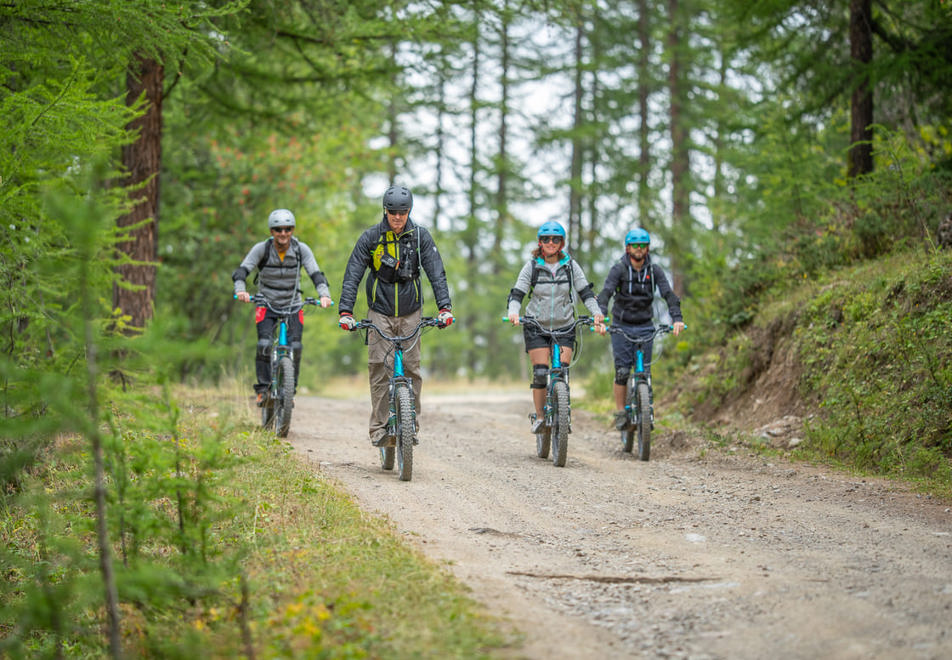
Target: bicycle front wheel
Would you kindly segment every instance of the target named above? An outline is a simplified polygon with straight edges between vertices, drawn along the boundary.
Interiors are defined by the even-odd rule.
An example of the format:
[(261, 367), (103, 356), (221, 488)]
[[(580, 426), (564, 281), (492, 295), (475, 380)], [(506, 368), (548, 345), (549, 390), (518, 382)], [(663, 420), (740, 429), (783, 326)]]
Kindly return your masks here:
[(562, 381), (558, 381), (553, 384), (552, 398), (554, 427), (551, 431), (552, 453), (553, 464), (558, 467), (562, 467), (566, 464), (568, 437), (570, 425), (570, 402), (568, 384)]
[(636, 395), (638, 407), (638, 422), (637, 426), (638, 448), (638, 458), (643, 461), (648, 461), (650, 456), (651, 414), (649, 385), (644, 382), (640, 382), (636, 389)]
[(397, 422), (397, 443), (396, 450), (400, 480), (405, 481), (411, 480), (413, 467), (413, 446), (415, 431), (415, 425), (412, 394), (409, 385), (398, 385), (394, 393), (396, 406)]
[(288, 435), (293, 407), (294, 387), (294, 369), (292, 359), (288, 356), (284, 356), (278, 362), (277, 382), (278, 386), (277, 398), (274, 409), (274, 422), (276, 434), (280, 437), (284, 437)]

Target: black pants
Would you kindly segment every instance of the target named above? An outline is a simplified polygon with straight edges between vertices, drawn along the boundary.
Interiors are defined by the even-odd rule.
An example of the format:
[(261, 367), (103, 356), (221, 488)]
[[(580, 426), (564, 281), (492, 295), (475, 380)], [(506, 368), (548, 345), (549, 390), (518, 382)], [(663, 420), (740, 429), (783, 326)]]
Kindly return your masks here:
[[(255, 363), (257, 382), (254, 387), (255, 392), (263, 392), (269, 389), (271, 382), (271, 350), (273, 334), (277, 330), (279, 317), (271, 311), (260, 307), (256, 312), (258, 341), (256, 349)], [(294, 352), (294, 365), (295, 387), (297, 386), (301, 360), (303, 327), (303, 314), (300, 312), (289, 317), (287, 332), (287, 339)], [(264, 315), (260, 312), (264, 309)]]

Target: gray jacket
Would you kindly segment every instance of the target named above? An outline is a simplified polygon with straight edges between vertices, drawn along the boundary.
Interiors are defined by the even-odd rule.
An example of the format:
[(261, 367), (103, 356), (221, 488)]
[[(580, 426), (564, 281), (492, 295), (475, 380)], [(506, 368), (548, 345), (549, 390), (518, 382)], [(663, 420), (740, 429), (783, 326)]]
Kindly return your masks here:
[(302, 267), (311, 279), (320, 297), (331, 297), (326, 278), (320, 269), (312, 251), (306, 244), (292, 236), (291, 244), (282, 261), (273, 245), (273, 238), (254, 245), (233, 274), (234, 288), (235, 293), (246, 291), (246, 278), (255, 269), (260, 268), (258, 282), (258, 293), (264, 296), (274, 307), (283, 308), (301, 304), (300, 271)]
[[(596, 298), (592, 288), (580, 266), (568, 256), (564, 256), (559, 263), (554, 276), (541, 257), (530, 260), (523, 266), (508, 298), (508, 314), (519, 314), (524, 297), (529, 294), (525, 315), (533, 317), (544, 326), (550, 329), (555, 329), (566, 326), (575, 319), (575, 304), (580, 298), (592, 316), (600, 313)], [(534, 279), (532, 271), (537, 271)]]

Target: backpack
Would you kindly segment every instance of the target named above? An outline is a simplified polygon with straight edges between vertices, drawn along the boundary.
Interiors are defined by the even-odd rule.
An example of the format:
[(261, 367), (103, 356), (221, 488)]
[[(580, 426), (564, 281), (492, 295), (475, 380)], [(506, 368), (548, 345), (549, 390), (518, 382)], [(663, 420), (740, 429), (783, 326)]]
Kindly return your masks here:
[[(573, 274), (574, 270), (573, 266), (574, 262), (573, 258), (569, 257), (568, 266), (568, 282), (570, 289), (570, 298), (574, 304), (576, 301), (576, 294), (574, 286)], [(538, 281), (538, 274), (540, 269), (535, 266), (537, 266), (535, 258), (532, 261), (533, 266), (530, 279), (530, 288), (526, 295), (530, 298), (534, 288)], [(554, 280), (553, 283), (563, 283), (563, 280)]]
[[(270, 249), (274, 239), (272, 237), (267, 239), (263, 255), (256, 266), (257, 270), (253, 282), (254, 286), (258, 284), (259, 277), (261, 270), (267, 262), (270, 254)], [(299, 242), (293, 238), (291, 242), (295, 249), (295, 253), (298, 263), (298, 276), (300, 275), (301, 259), (301, 252)]]

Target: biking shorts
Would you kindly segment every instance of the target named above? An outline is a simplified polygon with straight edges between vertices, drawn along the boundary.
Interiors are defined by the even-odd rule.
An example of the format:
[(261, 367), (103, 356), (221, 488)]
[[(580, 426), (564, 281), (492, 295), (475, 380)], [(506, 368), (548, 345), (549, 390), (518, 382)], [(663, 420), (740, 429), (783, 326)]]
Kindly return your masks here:
[[(542, 334), (539, 329), (533, 326), (525, 325), (523, 328), (525, 347), (526, 351), (537, 348), (545, 348), (550, 347), (554, 344), (554, 339), (547, 335)], [(576, 333), (570, 330), (558, 337), (558, 343), (560, 346), (574, 350)]]

